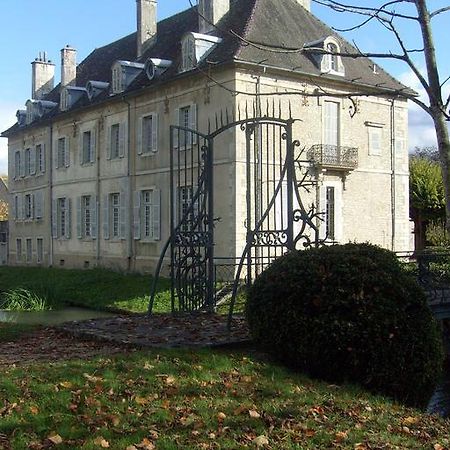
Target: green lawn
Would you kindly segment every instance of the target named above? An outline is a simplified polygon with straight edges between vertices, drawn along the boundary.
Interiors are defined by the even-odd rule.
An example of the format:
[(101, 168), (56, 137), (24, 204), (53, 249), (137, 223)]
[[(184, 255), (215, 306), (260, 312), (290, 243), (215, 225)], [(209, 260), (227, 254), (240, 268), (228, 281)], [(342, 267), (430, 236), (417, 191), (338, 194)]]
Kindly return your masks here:
[[(147, 310), (152, 280), (153, 277), (136, 274), (124, 274), (102, 269), (84, 270), (76, 270), (40, 268), (0, 267), (0, 292), (18, 288), (25, 288), (49, 297), (55, 306), (73, 305), (86, 307), (99, 310), (120, 310), (130, 312), (143, 312)], [(165, 312), (170, 310), (170, 300), (169, 281), (163, 278), (159, 284), (157, 297), (154, 312)]]
[(448, 448), (450, 422), (397, 405), (383, 398), (370, 395), (357, 388), (332, 386), (292, 373), (249, 352), (211, 351), (160, 351), (133, 353), (112, 358), (37, 365), (0, 371), (0, 445), (8, 441), (14, 450), (48, 448), (50, 437), (59, 449), (131, 449), (215, 449), (261, 448), (284, 449), (324, 449), (333, 448), (356, 449), (419, 449)]

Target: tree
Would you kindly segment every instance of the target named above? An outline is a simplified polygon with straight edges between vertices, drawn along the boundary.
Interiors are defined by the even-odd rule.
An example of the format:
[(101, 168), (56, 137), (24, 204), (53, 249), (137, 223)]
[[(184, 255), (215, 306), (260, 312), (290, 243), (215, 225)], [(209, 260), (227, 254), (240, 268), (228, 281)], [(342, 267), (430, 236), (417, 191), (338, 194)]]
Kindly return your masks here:
[(425, 154), (419, 150), (415, 155), (411, 156), (410, 161), (410, 213), (415, 225), (415, 234), (416, 250), (422, 250), (425, 246), (427, 227), (430, 221), (445, 218), (445, 200), (444, 187), (441, 169), (439, 162), (432, 160)]
[[(419, 98), (406, 92), (399, 92), (399, 96), (404, 96), (417, 104), (431, 117), (435, 128), (445, 196), (446, 228), (450, 233), (450, 144), (448, 127), (446, 122), (450, 120), (449, 108), (450, 102), (450, 95), (445, 99), (443, 95), (443, 89), (446, 83), (450, 81), (450, 76), (441, 78), (437, 59), (435, 44), (433, 37), (432, 21), (437, 17), (450, 11), (450, 5), (431, 11), (426, 0), (392, 0), (374, 7), (368, 6), (365, 1), (363, 6), (352, 5), (333, 0), (312, 0), (316, 3), (332, 9), (340, 13), (352, 14), (361, 19), (356, 25), (350, 28), (338, 30), (344, 32), (362, 28), (374, 21), (391, 33), (400, 51), (396, 53), (389, 51), (377, 53), (370, 53), (359, 50), (354, 54), (341, 54), (341, 56), (381, 58), (395, 59), (404, 62), (416, 76), (426, 93), (427, 103)], [(411, 49), (407, 47), (400, 31), (399, 23), (404, 21), (417, 25), (420, 29), (420, 34), (423, 47), (418, 49)], [(420, 55), (423, 59), (426, 69), (426, 74), (422, 74), (415, 60)]]
[[(348, 32), (363, 28), (375, 22), (391, 33), (398, 50), (397, 52), (387, 50), (375, 53), (363, 51), (357, 47), (351, 52), (338, 52), (322, 48), (309, 47), (294, 48), (281, 45), (274, 45), (269, 42), (254, 42), (244, 39), (231, 30), (225, 30), (242, 40), (245, 45), (251, 45), (268, 52), (289, 53), (297, 52), (330, 54), (350, 58), (361, 58), (392, 59), (403, 62), (413, 73), (418, 79), (426, 94), (427, 100), (423, 100), (409, 90), (402, 89), (392, 93), (391, 97), (401, 97), (409, 99), (421, 107), (432, 119), (435, 130), (444, 186), (446, 219), (446, 227), (450, 233), (450, 147), (449, 132), (446, 121), (450, 121), (450, 95), (445, 99), (443, 93), (443, 88), (450, 80), (450, 75), (441, 77), (439, 72), (439, 68), (433, 34), (432, 20), (450, 11), (450, 5), (431, 11), (428, 4), (427, 0), (392, 0), (386, 1), (370, 0), (375, 6), (368, 6), (368, 2), (361, 2), (363, 6), (349, 4), (336, 0), (311, 0), (317, 4), (331, 9), (339, 13), (349, 14), (359, 19), (354, 26), (344, 29), (334, 28), (340, 32)], [(418, 28), (418, 33), (422, 44), (422, 48), (408, 48), (405, 37), (401, 33), (401, 22), (409, 26), (415, 24)], [(346, 96), (388, 95), (380, 89), (380, 93), (368, 92), (350, 93)], [(314, 96), (332, 96), (337, 94), (327, 91), (315, 91)], [(426, 68), (426, 73), (422, 74), (417, 63), (417, 58), (421, 58)], [(275, 92), (258, 95), (281, 95)], [(194, 0), (189, 0), (192, 6)], [(284, 94), (293, 94), (286, 91)]]

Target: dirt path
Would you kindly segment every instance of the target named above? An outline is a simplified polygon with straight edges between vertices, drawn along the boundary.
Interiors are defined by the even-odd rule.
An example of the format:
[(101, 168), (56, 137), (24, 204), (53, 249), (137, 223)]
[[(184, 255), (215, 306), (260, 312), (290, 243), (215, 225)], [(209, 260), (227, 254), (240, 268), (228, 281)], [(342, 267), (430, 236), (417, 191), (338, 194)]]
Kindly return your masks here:
[(89, 340), (82, 340), (78, 338), (72, 337), (67, 334), (52, 328), (41, 328), (23, 336), (12, 342), (0, 342), (0, 368), (37, 362), (53, 362), (72, 359), (87, 358), (103, 355), (109, 355), (131, 351), (129, 347), (112, 343), (105, 343)]

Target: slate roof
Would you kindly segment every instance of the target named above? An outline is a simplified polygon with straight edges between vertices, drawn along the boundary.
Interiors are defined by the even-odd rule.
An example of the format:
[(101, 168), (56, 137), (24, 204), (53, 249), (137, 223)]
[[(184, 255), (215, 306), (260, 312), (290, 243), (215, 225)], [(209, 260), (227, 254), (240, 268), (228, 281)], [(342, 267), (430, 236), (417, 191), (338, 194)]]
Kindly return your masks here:
[[(341, 52), (357, 52), (357, 50), (294, 0), (232, 0), (230, 12), (221, 20), (213, 34), (222, 38), (222, 42), (209, 54), (203, 66), (213, 62), (214, 66), (235, 61), (258, 64), (318, 76), (391, 90), (406, 90), (404, 86), (379, 67), (377, 75), (373, 71), (373, 62), (366, 58), (343, 58), (345, 69), (345, 77), (322, 74), (311, 56), (303, 52), (289, 53), (274, 53), (256, 48), (246, 42), (257, 42), (280, 46), (301, 48), (304, 44), (331, 36), (336, 36), (341, 44)], [(84, 87), (89, 80), (111, 82), (111, 65), (118, 60), (123, 60), (144, 62), (148, 57), (172, 60), (174, 64), (158, 79), (149, 81), (143, 72), (127, 89), (127, 93), (156, 84), (160, 84), (186, 74), (179, 74), (178, 69), (181, 59), (181, 39), (185, 33), (198, 30), (198, 18), (196, 6), (159, 22), (157, 39), (154, 45), (147, 49), (141, 58), (137, 60), (136, 47), (136, 32), (96, 50), (77, 66), (77, 86)], [(109, 93), (105, 92), (90, 102), (86, 95), (74, 105), (71, 110), (103, 101), (110, 97)], [(58, 103), (60, 87), (58, 84), (44, 99)], [(31, 126), (50, 119), (62, 113), (56, 108), (40, 119), (34, 122)], [(23, 128), (16, 124), (1, 135), (6, 137)], [(242, 38), (236, 37), (230, 30)]]

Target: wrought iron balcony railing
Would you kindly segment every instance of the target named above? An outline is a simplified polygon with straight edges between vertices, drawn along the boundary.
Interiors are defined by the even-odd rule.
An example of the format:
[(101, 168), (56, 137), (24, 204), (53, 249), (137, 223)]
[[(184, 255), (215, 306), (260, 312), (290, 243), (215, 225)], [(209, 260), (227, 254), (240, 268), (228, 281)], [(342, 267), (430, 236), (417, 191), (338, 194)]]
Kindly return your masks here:
[(325, 168), (332, 168), (338, 170), (354, 170), (358, 165), (358, 148), (319, 144), (317, 145), (313, 145), (308, 151), (307, 155), (309, 160), (313, 162), (316, 165)]

